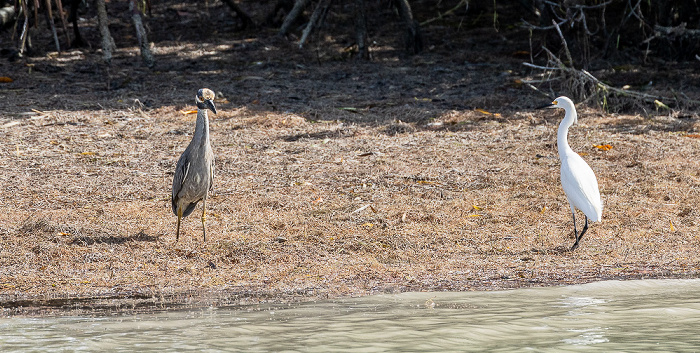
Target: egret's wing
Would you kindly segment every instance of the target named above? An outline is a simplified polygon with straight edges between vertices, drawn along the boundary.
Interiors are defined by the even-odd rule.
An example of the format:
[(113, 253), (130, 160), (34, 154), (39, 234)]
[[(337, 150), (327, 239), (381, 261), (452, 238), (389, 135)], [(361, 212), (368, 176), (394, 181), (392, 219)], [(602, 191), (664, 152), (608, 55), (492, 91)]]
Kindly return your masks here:
[(599, 221), (602, 210), (602, 205), (597, 180), (593, 171), (590, 167), (581, 157), (576, 154), (571, 156), (562, 162), (561, 173), (561, 178), (562, 186), (570, 203), (576, 208), (580, 209), (587, 217), (593, 221)]

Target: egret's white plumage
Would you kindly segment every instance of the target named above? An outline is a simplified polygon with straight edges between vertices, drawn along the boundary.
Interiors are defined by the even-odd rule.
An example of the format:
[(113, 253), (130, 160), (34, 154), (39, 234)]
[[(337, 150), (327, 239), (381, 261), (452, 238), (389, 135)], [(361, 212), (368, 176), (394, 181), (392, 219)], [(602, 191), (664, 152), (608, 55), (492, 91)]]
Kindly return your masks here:
[[(569, 98), (561, 96), (552, 102), (551, 108), (561, 108), (565, 110), (565, 117), (559, 125), (557, 139), (559, 156), (561, 163), (561, 183), (570, 205), (574, 222), (574, 229), (576, 241), (570, 250), (575, 250), (578, 246), (580, 240), (588, 228), (588, 219), (594, 222), (602, 221), (602, 205), (597, 180), (593, 171), (580, 155), (573, 151), (568, 144), (568, 130), (577, 120), (577, 113), (573, 102)], [(576, 234), (575, 208), (582, 211), (586, 218), (585, 224), (581, 234)]]

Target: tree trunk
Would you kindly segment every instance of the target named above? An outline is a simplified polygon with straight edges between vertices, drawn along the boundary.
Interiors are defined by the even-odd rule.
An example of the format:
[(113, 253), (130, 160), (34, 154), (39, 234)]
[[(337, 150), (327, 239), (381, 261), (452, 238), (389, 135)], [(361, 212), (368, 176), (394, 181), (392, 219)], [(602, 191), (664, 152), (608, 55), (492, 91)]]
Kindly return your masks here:
[(366, 60), (370, 58), (367, 42), (368, 37), (367, 34), (367, 26), (365, 6), (365, 0), (355, 0), (355, 8), (356, 30), (356, 39), (358, 47), (358, 54), (357, 54), (360, 59)]
[(291, 27), (296, 21), (299, 16), (303, 13), (303, 9), (307, 6), (310, 0), (296, 0), (294, 6), (287, 16), (286, 16), (278, 34), (281, 36), (286, 36)]
[(142, 58), (147, 67), (152, 68), (155, 63), (153, 56), (150, 49), (150, 44), (148, 41), (146, 32), (142, 22), (141, 13), (136, 3), (137, 0), (130, 0), (129, 7), (131, 14), (132, 21), (134, 25), (136, 32)]
[(96, 0), (96, 8), (98, 16), (98, 25), (102, 39), (103, 59), (107, 64), (111, 64), (112, 52), (114, 50), (116, 50), (116, 45), (110, 33), (108, 26), (108, 19), (106, 9), (105, 0)]
[(66, 38), (66, 44), (70, 47), (71, 41), (68, 30), (67, 31), (66, 21), (61, 0), (56, 0), (56, 4), (60, 19), (61, 19), (62, 28), (63, 28), (64, 35)]
[(25, 1), (21, 1), (21, 11), (24, 18), (22, 29), (22, 32), (20, 36), (20, 48), (19, 52), (20, 56), (23, 55), (28, 47), (31, 48), (31, 40), (29, 37), (29, 19), (28, 8)]
[[(67, 21), (72, 22), (72, 25), (75, 39), (71, 44), (71, 46), (76, 47), (81, 47), (86, 45), (85, 41), (83, 40), (79, 30), (78, 23), (78, 11), (79, 5), (81, 0), (69, 0), (71, 4), (71, 8), (69, 16)], [(100, 19), (99, 9), (100, 7), (99, 0), (96, 0), (98, 12), (98, 28), (99, 26), (99, 17)]]
[(303, 47), (303, 46), (311, 32), (313, 31), (313, 27), (320, 23), (324, 17), (325, 13), (327, 12), (332, 0), (321, 0), (317, 5), (317, 6), (308, 22), (306, 27), (303, 32), (302, 36), (299, 42), (299, 48)]
[(52, 34), (55, 44), (57, 52), (61, 53), (61, 50), (57, 32), (56, 29), (53, 17), (52, 7), (51, 4), (51, 0), (45, 0), (45, 3), (46, 7), (45, 12), (46, 20), (52, 33)]
[(407, 53), (415, 54), (421, 52), (423, 48), (423, 42), (419, 24), (413, 17), (410, 5), (407, 0), (395, 0), (395, 5), (397, 8), (406, 28), (406, 41), (405, 39)]

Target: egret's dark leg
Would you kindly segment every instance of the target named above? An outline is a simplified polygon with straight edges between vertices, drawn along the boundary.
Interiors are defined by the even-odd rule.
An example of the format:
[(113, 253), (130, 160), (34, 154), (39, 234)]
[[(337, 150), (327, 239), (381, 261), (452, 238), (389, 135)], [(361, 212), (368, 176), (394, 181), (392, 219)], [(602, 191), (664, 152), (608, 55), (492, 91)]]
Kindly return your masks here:
[(178, 216), (177, 223), (176, 242), (178, 242), (179, 238), (180, 226), (182, 215), (182, 208), (178, 208), (177, 212)]
[(575, 250), (578, 246), (578, 234), (576, 225), (575, 212), (572, 212), (573, 223), (574, 227), (574, 233), (575, 243), (570, 250), (571, 251)]
[(206, 199), (203, 199), (203, 209), (201, 218), (203, 230), (203, 238), (206, 243), (206, 229), (205, 225), (206, 213)]
[(588, 228), (588, 221), (587, 216), (583, 216), (585, 217), (585, 222), (584, 227), (581, 233), (578, 238), (578, 241), (580, 241), (583, 236), (586, 232)]
[(588, 228), (588, 223), (587, 216), (584, 215), (585, 219), (585, 222), (584, 227), (581, 233), (581, 234), (576, 237), (576, 241), (574, 245), (572, 246), (571, 251), (575, 250), (578, 246), (581, 239), (586, 232)]

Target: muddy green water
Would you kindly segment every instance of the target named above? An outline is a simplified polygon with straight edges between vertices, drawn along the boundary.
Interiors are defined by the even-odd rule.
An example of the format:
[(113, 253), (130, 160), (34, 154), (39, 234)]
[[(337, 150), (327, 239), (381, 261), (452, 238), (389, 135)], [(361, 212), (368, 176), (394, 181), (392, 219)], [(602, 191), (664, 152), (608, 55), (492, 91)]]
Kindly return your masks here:
[(551, 352), (574, 351), (638, 352), (647, 351), (700, 352), (700, 279), (686, 280), (609, 281), (574, 286), (487, 292), (408, 293), (290, 305), (275, 305), (171, 311), (151, 314), (90, 317), (0, 318), (0, 352), (177, 352), (188, 351), (207, 352), (230, 351), (253, 352), (408, 352), (518, 351)]

